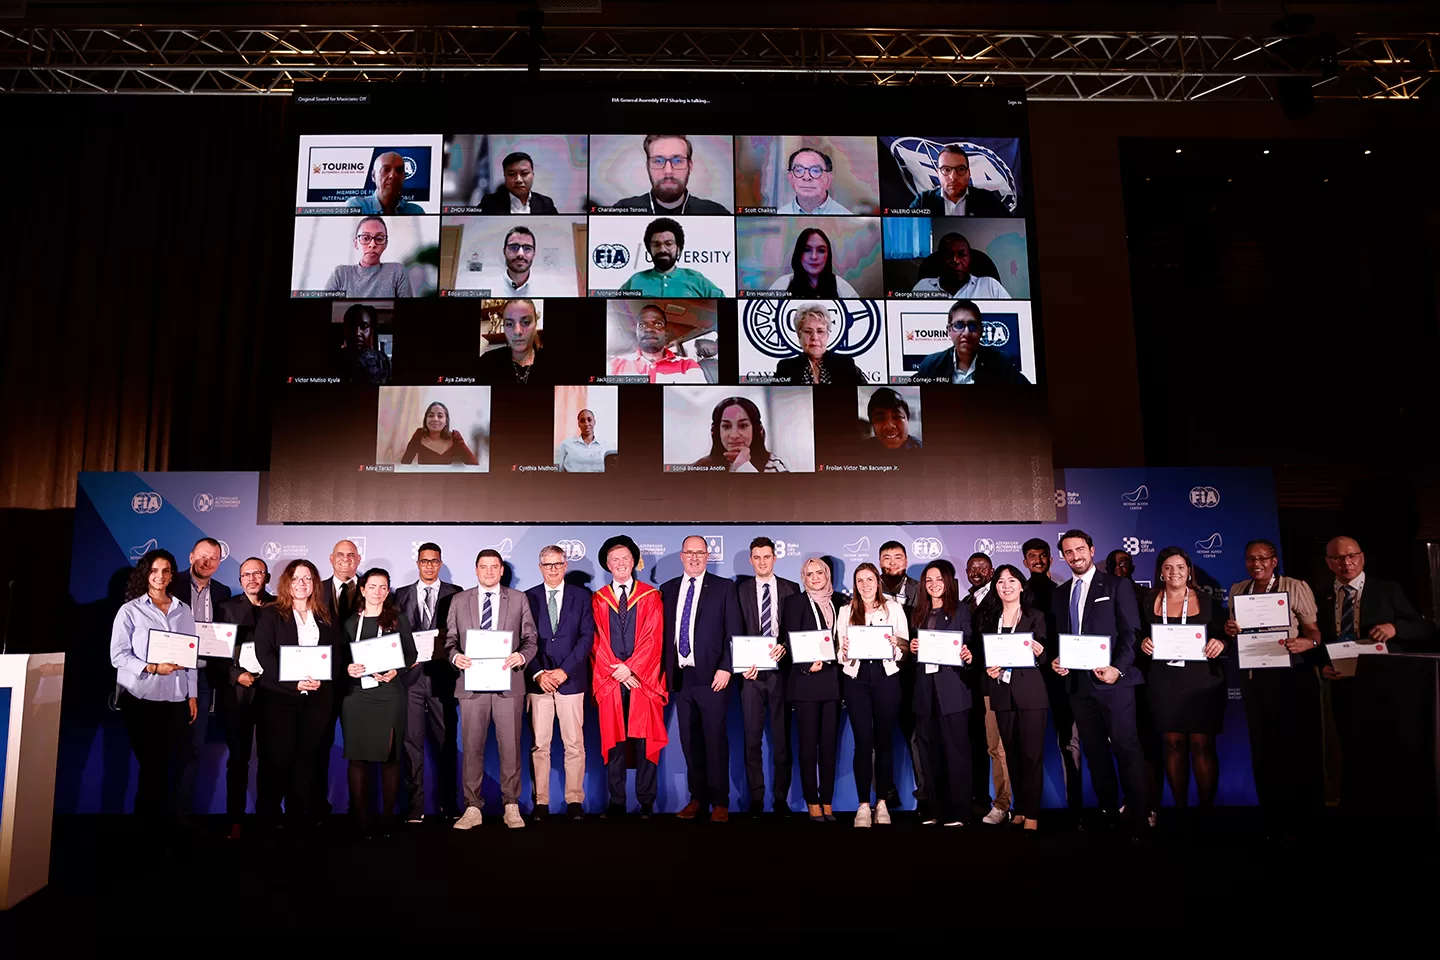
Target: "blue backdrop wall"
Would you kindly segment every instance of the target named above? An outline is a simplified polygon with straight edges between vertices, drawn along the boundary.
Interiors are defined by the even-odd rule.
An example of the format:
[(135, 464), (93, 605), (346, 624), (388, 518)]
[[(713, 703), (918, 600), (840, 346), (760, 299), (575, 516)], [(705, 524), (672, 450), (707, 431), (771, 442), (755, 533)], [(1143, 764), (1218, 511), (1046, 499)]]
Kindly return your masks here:
[[(510, 569), (510, 585), (522, 590), (540, 581), (537, 560), (540, 547), (557, 542), (569, 552), (570, 570), (590, 574), (594, 588), (606, 582), (593, 554), (606, 537), (622, 530), (636, 539), (645, 555), (642, 576), (656, 585), (680, 573), (679, 546), (687, 534), (704, 534), (711, 548), (711, 572), (727, 576), (749, 574), (748, 543), (760, 534), (777, 542), (777, 573), (795, 580), (805, 556), (831, 557), (838, 585), (847, 582), (857, 562), (877, 559), (879, 544), (894, 538), (908, 546), (912, 575), (918, 576), (927, 560), (944, 555), (961, 568), (972, 551), (987, 552), (995, 562), (1019, 562), (1021, 543), (1040, 536), (1053, 546), (1060, 530), (1081, 526), (1093, 535), (1099, 560), (1115, 548), (1135, 555), (1137, 581), (1152, 580), (1154, 555), (1169, 544), (1184, 546), (1194, 558), (1201, 584), (1222, 598), (1230, 583), (1244, 578), (1243, 544), (1255, 537), (1279, 541), (1272, 476), (1265, 469), (1136, 469), (1056, 471), (1054, 524), (776, 525), (274, 525), (258, 521), (262, 475), (255, 473), (84, 473), (79, 480), (70, 591), (79, 611), (70, 640), (56, 812), (120, 812), (131, 809), (136, 771), (120, 716), (106, 707), (115, 676), (108, 663), (108, 635), (130, 566), (147, 550), (159, 546), (173, 552), (182, 566), (194, 540), (206, 535), (221, 540), (224, 559), (216, 578), (238, 591), (238, 565), (249, 555), (265, 557), (275, 574), (292, 558), (309, 557), (326, 577), (330, 548), (341, 537), (357, 542), (366, 566), (387, 567), (396, 586), (415, 581), (414, 554), (419, 543), (433, 539), (445, 550), (444, 580), (474, 586), (473, 557), (483, 547), (499, 548)], [(1253, 804), (1254, 793), (1238, 683), (1232, 680), (1225, 730), (1219, 740), (1222, 773), (1220, 803)], [(196, 802), (199, 812), (224, 812), (224, 731), (214, 723), (202, 758)], [(687, 800), (684, 762), (671, 710), (671, 743), (661, 761), (661, 811), (678, 810)], [(593, 706), (588, 716), (587, 808), (597, 811), (607, 802)], [(737, 810), (748, 804), (738, 701), (731, 699), (731, 792)], [(852, 740), (843, 720), (835, 807), (853, 810), (857, 797), (850, 767)], [(1064, 805), (1060, 763), (1053, 736), (1047, 738), (1045, 804)], [(344, 770), (338, 742), (331, 768), (333, 798), (344, 808)], [(486, 805), (499, 802), (494, 738), (487, 759)], [(897, 778), (907, 805), (912, 781), (908, 752), (897, 748)], [(561, 796), (563, 774), (557, 736), (551, 796)], [(1058, 556), (1051, 575), (1062, 581), (1069, 572)], [(530, 795), (530, 764), (525, 763), (522, 796)], [(790, 803), (801, 804), (797, 777)]]

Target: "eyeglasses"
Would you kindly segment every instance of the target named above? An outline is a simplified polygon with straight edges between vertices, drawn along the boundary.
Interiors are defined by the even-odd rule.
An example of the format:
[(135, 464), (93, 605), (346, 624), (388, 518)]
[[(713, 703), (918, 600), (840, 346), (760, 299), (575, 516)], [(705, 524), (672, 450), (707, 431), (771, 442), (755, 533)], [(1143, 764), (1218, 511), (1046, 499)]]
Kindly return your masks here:
[(650, 168), (657, 171), (663, 170), (668, 163), (675, 170), (683, 170), (687, 169), (690, 161), (688, 157), (684, 156), (661, 157), (655, 156), (649, 157), (649, 164)]
[(529, 254), (533, 254), (535, 250), (535, 246), (531, 244), (510, 243), (505, 246), (505, 250), (510, 253), (514, 254), (523, 252)]
[(1248, 555), (1245, 559), (1246, 563), (1263, 563), (1275, 559), (1275, 555)]
[(356, 241), (366, 246), (373, 245), (385, 246), (388, 242), (388, 236), (384, 234), (356, 234)]
[(691, 550), (687, 551), (681, 551), (681, 555), (685, 557), (696, 558), (708, 556), (708, 551), (704, 550)]
[(1334, 562), (1352, 562), (1364, 555), (1362, 550), (1338, 555), (1327, 555), (1327, 560)]
[(955, 321), (950, 324), (950, 328), (958, 332), (968, 331), (971, 332), (979, 332), (984, 328), (980, 321), (971, 320), (969, 321)]
[(644, 328), (662, 331), (666, 328), (667, 323), (663, 320), (642, 319), (638, 321), (638, 325)]
[(442, 561), (438, 559), (421, 559), (416, 561), (419, 566), (437, 566), (441, 565)]
[(566, 561), (560, 561), (558, 562), (541, 562), (540, 565), (543, 569), (552, 570), (556, 570), (562, 568), (566, 565)]
[(963, 173), (967, 173), (969, 170), (968, 166), (941, 166), (937, 169), (942, 177), (956, 177)]
[(264, 579), (267, 575), (265, 571), (253, 571), (251, 572), (242, 572), (240, 575), (240, 579)]
[(828, 171), (823, 165), (801, 165), (797, 164), (790, 168), (790, 174), (796, 178), (807, 179), (817, 179)]
[(301, 577), (297, 576), (292, 578), (292, 583), (307, 584), (313, 584), (313, 578), (308, 576)]

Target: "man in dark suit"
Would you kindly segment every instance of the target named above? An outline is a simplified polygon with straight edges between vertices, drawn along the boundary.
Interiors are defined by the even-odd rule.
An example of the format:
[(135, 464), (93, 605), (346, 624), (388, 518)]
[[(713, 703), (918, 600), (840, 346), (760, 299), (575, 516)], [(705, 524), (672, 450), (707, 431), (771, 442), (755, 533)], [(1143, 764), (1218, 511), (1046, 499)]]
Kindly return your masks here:
[(980, 345), (984, 318), (980, 308), (974, 301), (963, 299), (955, 302), (948, 310), (948, 331), (953, 344), (951, 348), (931, 354), (924, 358), (912, 376), (912, 381), (923, 382), (988, 385), (992, 384), (1029, 385), (1029, 381), (1010, 360), (994, 348)]
[[(174, 576), (168, 588), (171, 596), (188, 604), (196, 622), (216, 622), (219, 605), (233, 596), (230, 588), (212, 579), (223, 559), (219, 541), (207, 536), (196, 541), (189, 555), (189, 567)], [(181, 774), (178, 803), (181, 811), (187, 815), (192, 812), (195, 784), (199, 765), (207, 738), (210, 717), (217, 708), (216, 692), (228, 686), (229, 660), (220, 658), (197, 659), (197, 711), (195, 720), (190, 726), (191, 745)]]
[(708, 548), (704, 537), (691, 535), (683, 540), (681, 553), (684, 574), (661, 585), (665, 628), (664, 669), (671, 700), (676, 706), (679, 731), (687, 767), (690, 801), (676, 816), (681, 819), (693, 819), (705, 805), (712, 807), (711, 822), (728, 822), (728, 742), (726, 720), (732, 665), (730, 637), (743, 634), (743, 624), (734, 582), (708, 573)]
[(226, 812), (230, 825), (227, 839), (238, 840), (242, 834), (241, 822), (245, 812), (256, 719), (254, 703), (258, 680), (252, 646), (247, 657), (243, 646), (254, 641), (254, 629), (261, 608), (276, 599), (265, 590), (270, 578), (265, 560), (251, 556), (240, 565), (241, 595), (222, 601), (217, 608), (217, 622), (236, 624), (237, 629), (234, 644), (235, 657), (228, 662), (228, 681), (218, 689), (221, 712), (225, 719), (228, 754), (226, 766)]
[[(362, 558), (358, 547), (353, 541), (346, 539), (335, 544), (329, 557), (333, 575), (317, 585), (318, 599), (326, 608), (335, 627), (341, 629), (348, 618), (356, 612), (362, 602), (356, 573)], [(328, 799), (330, 758), (334, 745), (336, 727), (343, 697), (335, 696), (333, 707), (333, 717), (317, 745), (317, 753), (314, 759), (310, 810), (322, 821), (334, 809)]]
[(1087, 671), (1070, 671), (1063, 667), (1059, 656), (1052, 664), (1055, 673), (1067, 678), (1067, 689), (1096, 796), (1105, 815), (1116, 818), (1121, 804), (1112, 751), (1124, 786), (1128, 819), (1137, 828), (1147, 822), (1148, 803), (1146, 766), (1137, 730), (1134, 688), (1144, 680), (1134, 661), (1140, 627), (1139, 611), (1131, 582), (1114, 577), (1094, 567), (1093, 539), (1084, 531), (1071, 529), (1060, 536), (1058, 546), (1074, 576), (1055, 590), (1052, 606), (1058, 633), (1109, 637), (1110, 665)]
[[(908, 553), (899, 541), (891, 540), (881, 545), (878, 556), (881, 573), (881, 589), (884, 594), (900, 602), (909, 616), (926, 601), (922, 585), (908, 574)], [(912, 707), (916, 670), (915, 657), (905, 657), (900, 664), (901, 700), (899, 723), (910, 753), (915, 787), (913, 793), (916, 800), (927, 799), (925, 781), (916, 729), (916, 722)], [(889, 797), (888, 805), (897, 809), (901, 806), (898, 796)]]
[(532, 191), (534, 176), (534, 163), (529, 154), (522, 152), (511, 152), (502, 161), (504, 184), (482, 198), (479, 211), (483, 214), (496, 215), (519, 214), (553, 215), (558, 213), (556, 206), (551, 198)]
[[(771, 720), (771, 747), (774, 770), (772, 810), (782, 816), (790, 812), (788, 797), (792, 774), (790, 747), (790, 715), (787, 697), (788, 678), (792, 660), (784, 646), (778, 643), (771, 649), (778, 669), (762, 671), (754, 669), (742, 675), (740, 697), (744, 727), (744, 744), (747, 779), (751, 796), (750, 812), (759, 813), (763, 810), (765, 786), (762, 746), (765, 715), (768, 706)], [(797, 582), (774, 576), (776, 553), (773, 541), (764, 536), (753, 539), (750, 546), (750, 562), (756, 576), (739, 578), (737, 591), (745, 635), (779, 637), (781, 608), (786, 598), (800, 594)]]
[(443, 652), (444, 640), (438, 635), (445, 629), (451, 598), (462, 591), (456, 584), (441, 581), (442, 550), (434, 541), (421, 544), (417, 551), (418, 581), (393, 591), (399, 608), (415, 633), (436, 632), (430, 640), (428, 657), (424, 655), (424, 643), (417, 642), (421, 657), (402, 677), (407, 690), (407, 718), (404, 742), (409, 824), (423, 823), (425, 810), (424, 773), (427, 728), (436, 746), (440, 815), (452, 820), (457, 814), (455, 734), (458, 728), (454, 695), (455, 675), (442, 656), (434, 656), (436, 649)]
[(1353, 761), (1365, 747), (1355, 706), (1354, 679), (1358, 657), (1339, 658), (1329, 644), (1347, 642), (1413, 649), (1431, 639), (1431, 626), (1408, 601), (1398, 583), (1368, 576), (1365, 571), (1365, 554), (1356, 540), (1343, 536), (1330, 540), (1326, 549), (1327, 565), (1335, 576), (1331, 582), (1312, 585), (1317, 601), (1317, 621), (1326, 658), (1321, 672), (1329, 688), (1331, 709), (1340, 743), (1342, 763), (1340, 793), (1341, 807), (1352, 806), (1360, 794), (1358, 782), (1347, 784), (1348, 770), (1360, 767)]
[(933, 216), (1006, 217), (1014, 216), (998, 192), (974, 188), (970, 182), (969, 157), (958, 143), (944, 147), (937, 160), (937, 168), (940, 178), (940, 186), (920, 193), (910, 204), (911, 209), (925, 209)]
[[(1048, 694), (1062, 765), (1062, 772), (1068, 809), (1078, 812), (1083, 806), (1083, 782), (1080, 768), (1081, 746), (1067, 691), (1068, 682), (1053, 671), (1042, 670)], [(1025, 587), (1032, 605), (1042, 613), (1046, 622), (1046, 634), (1054, 645), (1058, 643), (1053, 604), (1054, 594), (1057, 588), (1049, 573), (1053, 562), (1048, 542), (1033, 537), (1022, 545), (1024, 565), (1030, 574)]]
[(537, 821), (548, 817), (552, 759), (551, 748), (554, 728), (558, 717), (564, 751), (566, 813), (573, 819), (583, 819), (585, 761), (584, 704), (589, 687), (587, 667), (595, 632), (592, 591), (564, 581), (568, 566), (565, 551), (555, 544), (542, 547), (539, 560), (543, 582), (525, 591), (538, 632), (537, 655), (526, 668), (526, 688), (533, 729), (532, 763), (535, 800), (533, 814)]

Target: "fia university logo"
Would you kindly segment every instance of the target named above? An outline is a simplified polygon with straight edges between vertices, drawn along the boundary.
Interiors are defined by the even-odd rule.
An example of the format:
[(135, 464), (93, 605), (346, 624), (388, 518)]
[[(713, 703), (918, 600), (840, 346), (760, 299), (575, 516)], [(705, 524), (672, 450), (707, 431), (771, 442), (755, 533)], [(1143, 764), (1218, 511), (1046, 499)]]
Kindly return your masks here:
[(575, 562), (583, 559), (586, 555), (586, 547), (583, 541), (576, 539), (565, 539), (557, 541), (556, 545), (564, 552), (567, 562)]
[(163, 505), (163, 499), (159, 494), (152, 491), (146, 491), (135, 494), (132, 498), (132, 509), (135, 513), (144, 515), (158, 513)]
[(602, 269), (621, 269), (629, 265), (630, 255), (628, 248), (621, 244), (607, 243), (597, 245), (592, 252), (592, 261), (595, 267)]
[[(795, 329), (795, 311), (802, 304), (817, 301), (764, 299), (743, 301), (742, 330), (752, 346), (766, 356), (781, 360), (802, 353), (803, 349)], [(862, 354), (875, 345), (884, 330), (880, 304), (874, 300), (829, 300), (820, 302), (830, 316), (830, 339), (826, 348), (842, 355), (851, 356)]]
[[(916, 195), (939, 187), (938, 158), (946, 142), (920, 137), (897, 137), (890, 145), (890, 152), (906, 185)], [(1015, 211), (1018, 200), (1014, 173), (999, 154), (987, 147), (968, 141), (958, 141), (968, 157), (971, 184), (976, 188), (997, 192), (1011, 214)]]
[(1211, 486), (1197, 486), (1192, 488), (1189, 495), (1190, 503), (1193, 507), (1205, 509), (1218, 506), (1220, 502), (1220, 495), (1217, 489)]

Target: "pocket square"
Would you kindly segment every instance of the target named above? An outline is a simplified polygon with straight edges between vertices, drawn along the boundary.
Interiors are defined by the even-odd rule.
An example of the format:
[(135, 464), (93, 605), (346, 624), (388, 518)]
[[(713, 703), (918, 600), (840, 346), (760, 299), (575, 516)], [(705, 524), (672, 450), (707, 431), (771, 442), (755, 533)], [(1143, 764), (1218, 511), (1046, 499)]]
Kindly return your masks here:
[(1113, 597), (1106, 596), (1103, 596), (1095, 598), (1094, 602), (1097, 603), (1109, 601)]

